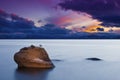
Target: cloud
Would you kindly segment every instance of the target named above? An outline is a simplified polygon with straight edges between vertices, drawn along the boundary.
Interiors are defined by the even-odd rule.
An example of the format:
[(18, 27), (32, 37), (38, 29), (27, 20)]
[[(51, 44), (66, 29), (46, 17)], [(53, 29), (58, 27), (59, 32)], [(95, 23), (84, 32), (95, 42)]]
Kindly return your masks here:
[(60, 4), (59, 2), (59, 7), (60, 5), (63, 9), (67, 10), (71, 10), (76, 11), (85, 12), (92, 15), (93, 17), (98, 19), (104, 22), (105, 25), (109, 25), (113, 24), (114, 25), (118, 25), (120, 22), (120, 0), (63, 0)]
[(79, 31), (80, 29), (81, 28), (85, 26), (85, 27), (94, 26), (92, 25), (96, 26), (102, 24), (102, 22), (98, 20), (93, 18), (91, 15), (84, 13), (80, 12), (80, 13), (74, 11), (68, 10), (70, 11), (64, 11), (59, 9), (58, 12), (54, 13), (54, 15), (50, 17), (46, 18), (47, 23), (51, 23), (61, 27), (61, 28), (65, 28), (71, 30), (79, 29), (76, 31)]
[(0, 10), (0, 18), (6, 18), (10, 15), (1, 9)]
[[(56, 38), (56, 39), (60, 37), (62, 38), (66, 36), (67, 35), (69, 35), (70, 30), (65, 29), (58, 27), (53, 24), (47, 24), (41, 27), (38, 27), (34, 26), (34, 22), (25, 18), (19, 16), (15, 14), (10, 14), (2, 11), (0, 14), (2, 17), (1, 19), (0, 17), (0, 39), (14, 39), (18, 38), (18, 39), (22, 38), (20, 39), (24, 38), (28, 39), (29, 38), (33, 39), (34, 38)], [(4, 17), (3, 13), (5, 13), (9, 15), (9, 17)], [(2, 12), (2, 16), (1, 14)]]
[(97, 28), (97, 31), (104, 31), (104, 28)]
[(107, 16), (107, 15), (103, 17), (97, 17), (104, 22), (103, 25), (109, 26), (113, 26), (120, 27), (120, 15), (113, 15), (109, 16), (111, 15)]
[[(93, 17), (92, 16), (85, 13), (79, 13), (71, 11), (63, 12), (59, 13), (59, 15), (58, 17), (58, 13), (57, 13), (51, 17), (46, 19), (46, 21), (50, 22), (50, 24), (47, 24), (41, 27), (38, 27), (34, 26), (34, 22), (30, 20), (19, 16), (15, 14), (10, 14), (3, 11), (0, 14), (0, 16), (3, 16), (1, 19), (0, 17), (0, 39), (120, 39), (119, 28), (113, 27), (111, 28), (113, 33), (105, 32), (103, 32), (107, 30), (98, 24), (100, 24), (103, 23), (97, 20), (98, 19), (93, 19)], [(101, 32), (103, 33), (86, 33), (89, 32), (94, 29), (96, 32), (96, 30)], [(87, 32), (75, 32), (78, 31), (81, 29), (84, 29), (82, 30), (88, 29), (85, 31)], [(3, 14), (3, 13), (8, 15), (9, 16), (5, 16)], [(76, 31), (72, 31), (75, 29), (77, 29)], [(63, 27), (61, 29), (61, 26), (65, 26)], [(69, 27), (69, 31), (68, 29)], [(86, 27), (87, 25), (87, 28)]]
[(11, 32), (17, 31), (15, 32), (24, 31), (26, 29), (30, 29), (34, 27), (35, 27), (34, 24), (34, 22), (33, 21), (26, 18), (21, 17), (15, 14), (10, 14), (2, 10), (0, 10), (0, 25), (1, 29), (0, 32), (4, 33)]

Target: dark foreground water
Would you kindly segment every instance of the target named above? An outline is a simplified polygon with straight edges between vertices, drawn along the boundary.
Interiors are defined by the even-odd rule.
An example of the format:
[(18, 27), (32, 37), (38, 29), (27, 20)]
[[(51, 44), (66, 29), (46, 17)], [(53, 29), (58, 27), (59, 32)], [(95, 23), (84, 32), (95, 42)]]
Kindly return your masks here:
[[(98, 40), (55, 40), (0, 40), (0, 80), (120, 80), (120, 41), (114, 40), (109, 41), (107, 40), (100, 41)], [(49, 55), (56, 67), (53, 69), (17, 69), (17, 66), (13, 59), (14, 53), (18, 51), (19, 51), (19, 49), (26, 46), (30, 46), (32, 44), (39, 46), (39, 44), (42, 44), (43, 46), (47, 51)], [(91, 61), (85, 60), (85, 58), (89, 58), (91, 57), (97, 57), (103, 59), (103, 61)]]

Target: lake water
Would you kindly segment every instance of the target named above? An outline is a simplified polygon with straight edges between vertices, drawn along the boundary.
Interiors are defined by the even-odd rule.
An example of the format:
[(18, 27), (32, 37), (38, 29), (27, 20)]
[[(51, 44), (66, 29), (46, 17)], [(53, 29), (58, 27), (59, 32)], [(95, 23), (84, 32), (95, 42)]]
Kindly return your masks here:
[[(120, 80), (120, 41), (118, 40), (0, 40), (0, 80)], [(45, 48), (53, 62), (55, 64), (55, 68), (53, 69), (17, 69), (17, 64), (14, 62), (13, 57), (16, 52), (23, 47), (28, 46), (32, 45), (31, 44), (38, 46), (41, 44), (42, 44), (44, 48)], [(89, 61), (85, 59), (91, 57), (96, 57), (104, 60), (101, 61)]]

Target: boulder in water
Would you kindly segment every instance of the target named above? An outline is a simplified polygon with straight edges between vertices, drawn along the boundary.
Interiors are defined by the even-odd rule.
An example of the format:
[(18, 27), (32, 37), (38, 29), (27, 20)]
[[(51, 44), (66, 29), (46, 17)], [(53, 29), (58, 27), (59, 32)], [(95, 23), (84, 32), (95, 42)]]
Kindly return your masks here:
[(22, 67), (27, 68), (53, 68), (54, 66), (47, 53), (45, 49), (41, 47), (37, 47), (33, 45), (29, 46), (31, 47), (25, 47), (21, 49), (20, 50), (20, 51), (15, 54), (14, 57), (15, 62), (17, 63), (19, 68), (24, 68)]
[(101, 61), (103, 59), (92, 57), (94, 58), (86, 58), (86, 60), (97, 61)]

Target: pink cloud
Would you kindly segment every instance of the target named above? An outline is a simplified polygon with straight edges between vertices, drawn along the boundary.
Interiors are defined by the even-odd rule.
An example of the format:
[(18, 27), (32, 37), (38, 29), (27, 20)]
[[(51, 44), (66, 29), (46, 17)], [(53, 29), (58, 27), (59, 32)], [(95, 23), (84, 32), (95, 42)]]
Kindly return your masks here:
[(55, 11), (57, 12), (53, 14), (55, 15), (53, 15), (47, 19), (48, 21), (49, 22), (57, 25), (63, 28), (72, 29), (81, 29), (84, 25), (86, 27), (94, 25), (101, 25), (99, 24), (103, 23), (96, 19), (92, 19), (94, 18), (90, 15), (86, 13), (80, 13), (76, 12), (69, 10), (71, 11), (64, 11), (60, 10), (62, 11), (58, 10), (60, 11)]

